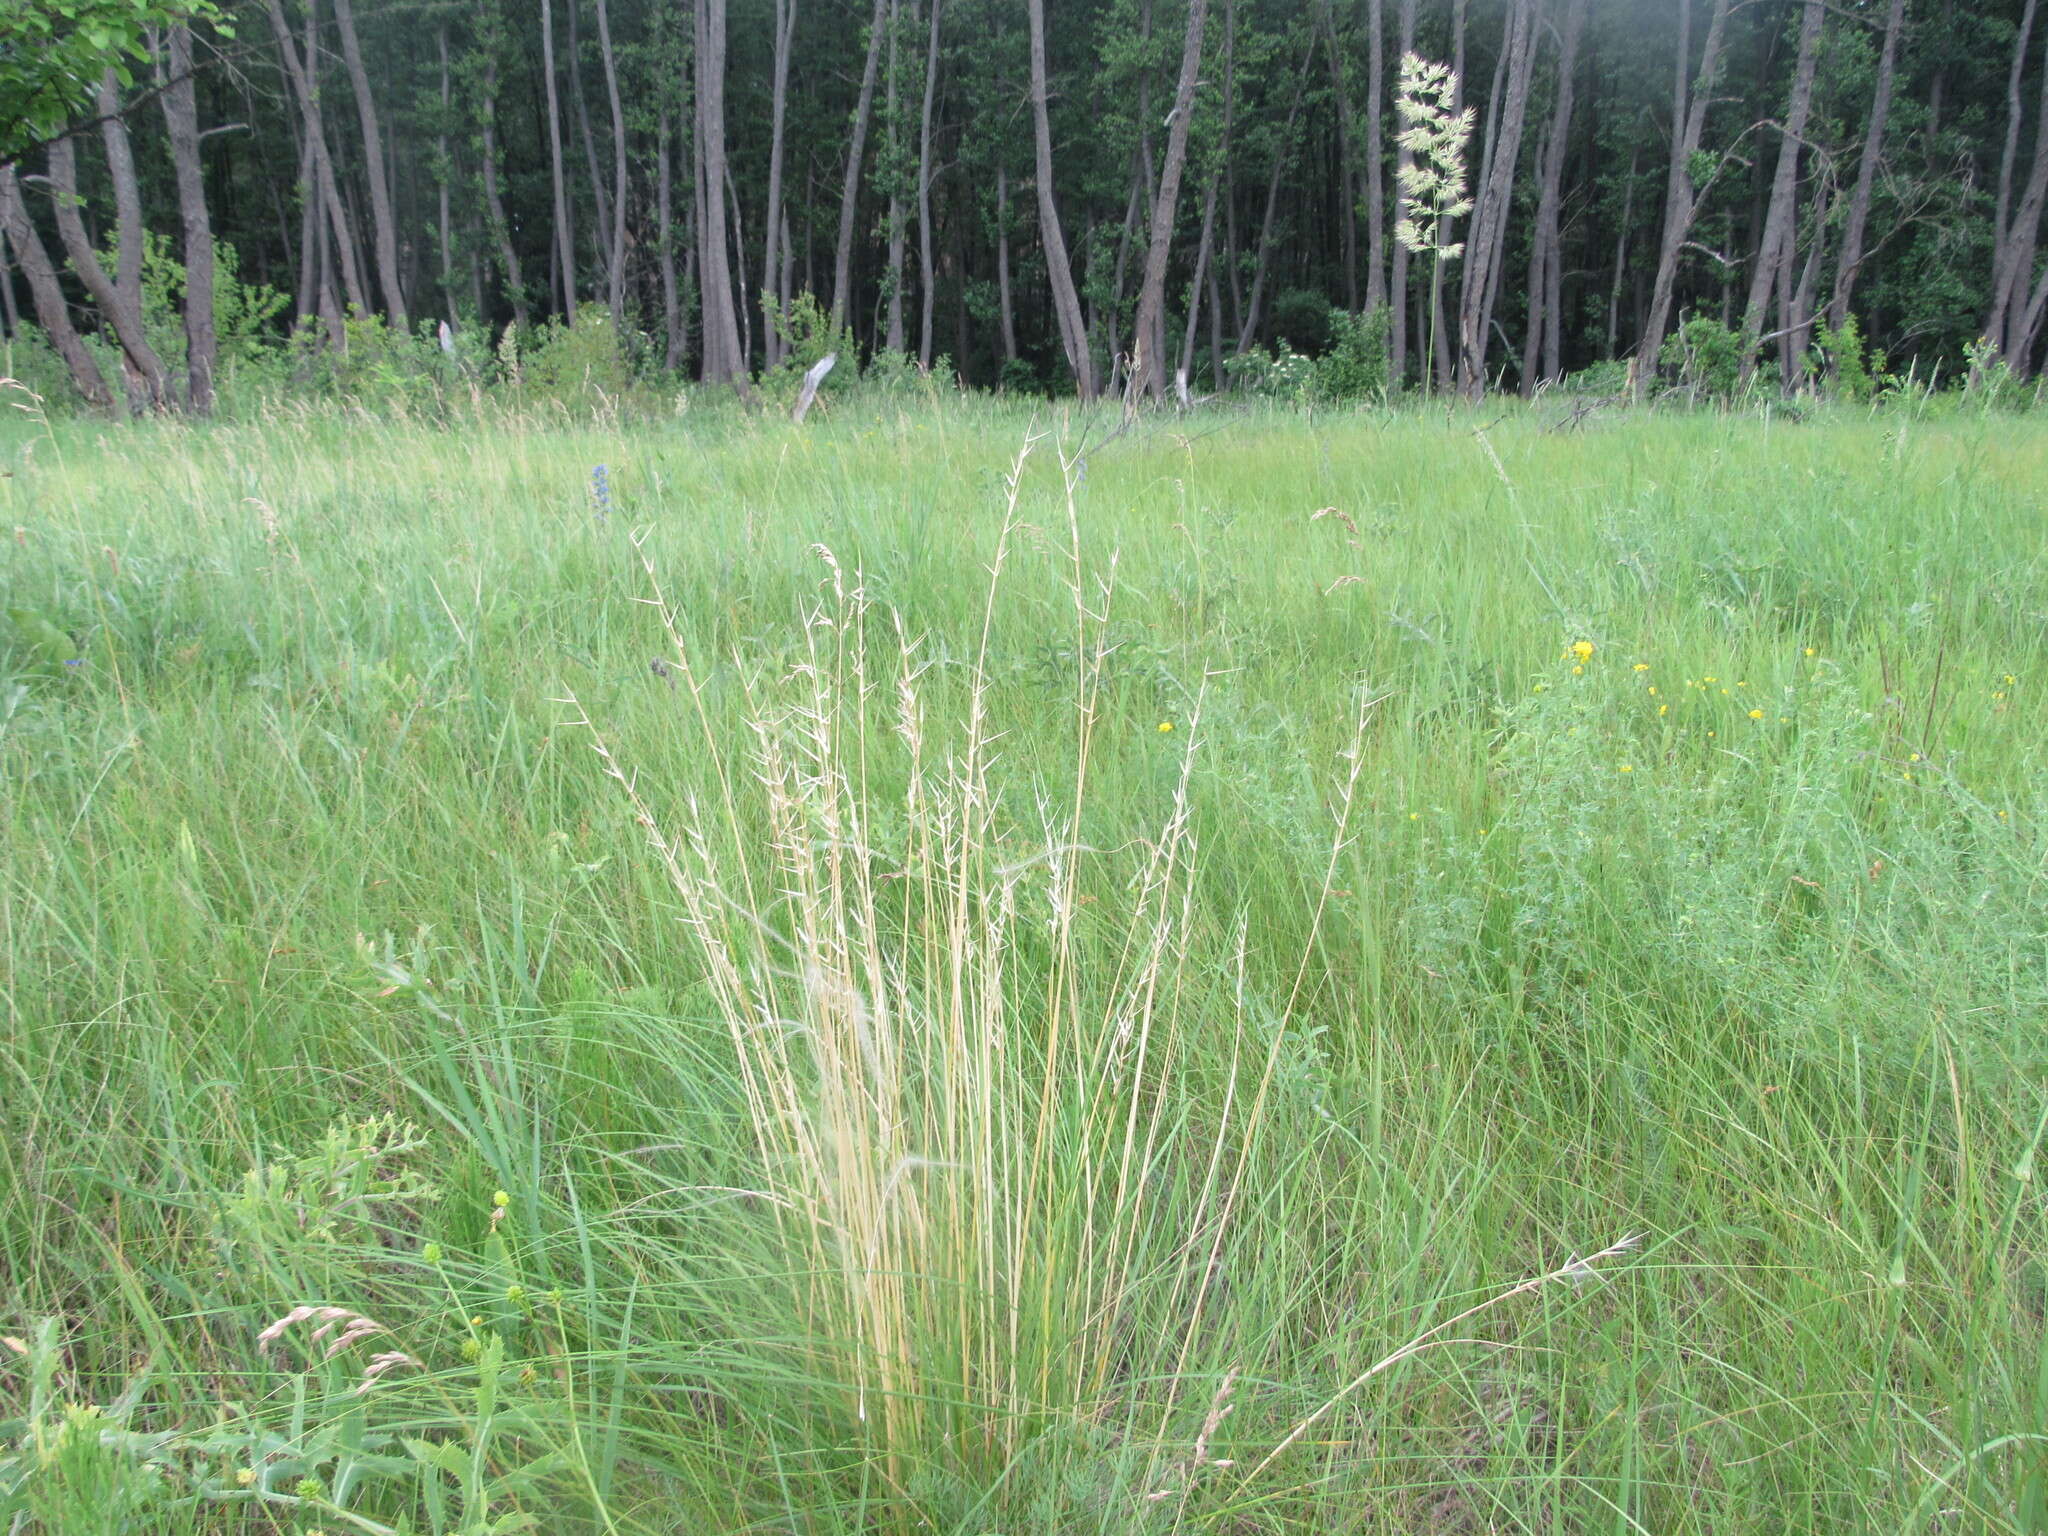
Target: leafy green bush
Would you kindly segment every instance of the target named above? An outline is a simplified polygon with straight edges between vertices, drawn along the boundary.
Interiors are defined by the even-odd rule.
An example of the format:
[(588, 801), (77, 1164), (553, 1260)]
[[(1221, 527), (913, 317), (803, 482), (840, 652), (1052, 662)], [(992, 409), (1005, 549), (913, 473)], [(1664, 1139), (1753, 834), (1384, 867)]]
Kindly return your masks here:
[(608, 310), (595, 303), (580, 307), (573, 326), (555, 318), (539, 329), (522, 365), (521, 390), (531, 398), (586, 407), (623, 396), (632, 389), (633, 377), (626, 353)]
[(1346, 402), (1383, 397), (1390, 381), (1390, 313), (1384, 306), (1359, 314), (1336, 312), (1331, 317), (1331, 345), (1315, 366), (1315, 390), (1321, 399), (1333, 402)]
[(806, 290), (794, 295), (786, 314), (778, 314), (775, 304), (767, 306), (772, 325), (787, 351), (784, 361), (763, 373), (757, 383), (760, 394), (770, 408), (786, 411), (795, 404), (805, 373), (828, 354), (836, 354), (840, 361), (819, 385), (819, 402), (844, 394), (856, 382), (855, 345), (849, 330), (834, 323), (829, 311), (812, 292)]
[(1678, 386), (1696, 399), (1724, 401), (1732, 400), (1739, 388), (1743, 357), (1740, 337), (1733, 329), (1709, 317), (1696, 316), (1686, 321), (1662, 344), (1658, 359), (1660, 368), (1676, 376)]
[(1226, 360), (1225, 371), (1233, 387), (1260, 398), (1305, 403), (1313, 400), (1316, 389), (1316, 361), (1296, 352), (1282, 339), (1271, 352), (1255, 344), (1236, 357)]
[[(1835, 393), (1842, 399), (1855, 404), (1871, 399), (1878, 382), (1866, 357), (1864, 344), (1856, 317), (1848, 315), (1840, 328), (1818, 327), (1815, 344), (1827, 363)], [(1881, 372), (1882, 357), (1877, 360)]]
[(1281, 293), (1274, 299), (1272, 309), (1272, 327), (1275, 335), (1295, 350), (1313, 356), (1319, 356), (1330, 346), (1341, 315), (1323, 295), (1311, 290), (1293, 289)]

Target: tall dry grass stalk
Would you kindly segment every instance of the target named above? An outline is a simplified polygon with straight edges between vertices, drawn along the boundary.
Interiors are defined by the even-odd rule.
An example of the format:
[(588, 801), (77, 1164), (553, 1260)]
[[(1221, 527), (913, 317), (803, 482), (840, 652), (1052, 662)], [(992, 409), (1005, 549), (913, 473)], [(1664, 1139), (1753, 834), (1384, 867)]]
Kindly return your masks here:
[[(922, 1453), (1010, 1458), (1047, 1415), (1111, 1412), (1139, 1311), (1180, 1331), (1154, 1343), (1170, 1359), (1200, 1333), (1249, 1154), (1258, 1140), (1286, 1029), (1248, 1029), (1240, 984), (1232, 1017), (1190, 1006), (1194, 839), (1188, 791), (1201, 740), (1200, 704), (1180, 738), (1179, 772), (1147, 845), (1112, 856), (1086, 846), (1083, 823), (1102, 706), (1115, 568), (1087, 570), (1074, 503), (1078, 463), (1066, 460), (1067, 547), (1060, 556), (1072, 604), (1074, 756), (1066, 783), (1035, 788), (1029, 823), (998, 784), (1000, 730), (989, 714), (993, 618), (1018, 529), (1018, 495), (1034, 438), (1013, 462), (976, 652), (949, 720), (931, 719), (935, 674), (927, 650), (897, 614), (881, 618), (853, 576), (823, 547), (824, 597), (805, 618), (802, 657), (781, 676), (741, 675), (749, 736), (736, 742), (716, 729), (707, 664), (689, 651), (651, 561), (646, 567), (719, 787), (715, 804), (690, 798), (668, 818), (597, 739), (678, 896), (730, 1038), (757, 1138), (762, 1185), (801, 1283), (811, 1362), (834, 1380), (899, 1488)], [(1129, 863), (1121, 911), (1084, 901), (1084, 867), (1098, 857)], [(1163, 1183), (1194, 1191), (1178, 1230), (1160, 1231), (1154, 1195)], [(1182, 1081), (1198, 1031), (1210, 1089), (1200, 1115)], [(1348, 815), (1360, 757), (1354, 750), (1341, 804)]]

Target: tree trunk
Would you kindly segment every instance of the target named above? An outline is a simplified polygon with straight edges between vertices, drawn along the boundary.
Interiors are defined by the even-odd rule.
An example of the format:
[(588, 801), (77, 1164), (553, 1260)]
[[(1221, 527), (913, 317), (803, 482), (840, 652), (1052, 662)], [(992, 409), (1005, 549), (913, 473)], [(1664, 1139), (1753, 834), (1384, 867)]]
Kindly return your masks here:
[(1010, 265), (1009, 224), (1009, 205), (1006, 169), (999, 164), (997, 170), (997, 259), (1000, 330), (1004, 361), (1011, 362), (1017, 358), (1017, 349)]
[(182, 225), (182, 254), (185, 266), (184, 323), (187, 346), (186, 408), (198, 416), (212, 413), (218, 348), (215, 315), (215, 250), (201, 167), (191, 33), (182, 23), (167, 30), (169, 77), (161, 97)]
[(1839, 330), (1849, 316), (1851, 299), (1864, 257), (1864, 243), (1877, 169), (1880, 162), (1893, 89), (1898, 48), (1903, 26), (1906, 0), (1891, 0), (1880, 56), (1871, 112), (1867, 123), (1856, 181), (1847, 215), (1835, 286), (1828, 313), (1829, 328)]
[(848, 151), (842, 194), (836, 253), (831, 318), (834, 329), (847, 322), (850, 312), (851, 257), (863, 159), (871, 120), (874, 90), (888, 18), (888, 0), (876, 0), (870, 27), (869, 42)]
[[(1397, 238), (1390, 254), (1391, 277), (1389, 290), (1390, 332), (1389, 342), (1390, 382), (1398, 389), (1406, 378), (1408, 338), (1408, 271), (1411, 253), (1407, 245)], [(1413, 165), (1412, 151), (1397, 137), (1397, 172), (1394, 195), (1393, 217), (1397, 229), (1408, 217), (1408, 202), (1400, 173)], [(1413, 51), (1416, 20), (1416, 0), (1400, 0), (1398, 14), (1400, 53), (1404, 56)]]
[(529, 327), (527, 300), (519, 256), (511, 238), (509, 223), (498, 184), (498, 148), (496, 136), (496, 61), (494, 55), (486, 63), (483, 75), (479, 108), (482, 161), (482, 180), (488, 213), (516, 323), (522, 332)]
[(785, 251), (783, 192), (787, 90), (796, 14), (796, 0), (774, 0), (774, 25), (775, 31), (771, 109), (771, 141), (769, 162), (762, 298), (766, 304), (774, 294), (775, 315), (768, 318), (765, 352), (768, 367), (781, 363), (786, 347), (780, 328), (787, 318), (786, 303), (779, 298), (778, 242)]
[(933, 362), (935, 293), (932, 230), (932, 146), (934, 109), (939, 70), (941, 0), (930, 0), (929, 36), (921, 117), (917, 192), (918, 204), (921, 316), (919, 356), (921, 367), (928, 372)]
[(900, 355), (905, 349), (903, 298), (906, 239), (901, 194), (899, 123), (899, 74), (900, 0), (890, 0), (887, 78), (885, 112), (888, 192), (886, 220), (888, 239), (886, 348)]
[(1486, 361), (1503, 264), (1504, 244), (1536, 53), (1536, 0), (1518, 0), (1511, 13), (1503, 60), (1506, 76), (1505, 97), (1495, 112), (1492, 144), (1468, 236), (1460, 305), (1460, 361), (1462, 390), (1469, 400), (1479, 400), (1486, 385)]
[(5, 217), (0, 217), (0, 334), (10, 340), (19, 335), (20, 322), (9, 259)]
[(553, 0), (540, 0), (542, 53), (555, 227), (555, 253), (564, 318), (573, 326), (576, 316), (574, 240), (566, 185), (552, 19)]
[(452, 226), (451, 187), (454, 171), (448, 128), (452, 107), (451, 77), (446, 27), (437, 30), (440, 71), (440, 101), (441, 111), (437, 144), (437, 202), (441, 279), (446, 315), (452, 321), (457, 309), (454, 287), (454, 260)]
[(1383, 0), (1368, 0), (1368, 24), (1369, 28), (1366, 139), (1366, 170), (1364, 196), (1367, 204), (1367, 270), (1366, 303), (1369, 312), (1387, 304), (1384, 191), (1383, 186)]
[(1760, 244), (1755, 255), (1742, 329), (1741, 377), (1746, 384), (1756, 368), (1756, 356), (1775, 286), (1779, 292), (1778, 321), (1782, 328), (1790, 325), (1787, 275), (1795, 238), (1797, 177), (1813, 92), (1826, 0), (1803, 0), (1804, 9), (1787, 114)]
[(352, 0), (335, 0), (335, 16), (345, 64), (358, 110), (364, 143), (363, 172), (369, 188), (379, 281), (393, 328), (402, 333), (410, 332), (410, 325), (399, 273), (397, 234), (381, 131), (353, 17)]
[(1164, 307), (1166, 272), (1200, 67), (1207, 0), (1190, 0), (1180, 72), (1157, 196), (1154, 200), (1134, 334), (1134, 374), (1132, 389), (1148, 389), (1155, 399), (1164, 396), (1166, 366)]
[(1646, 396), (1671, 312), (1678, 261), (1696, 213), (1690, 172), (1691, 158), (1697, 153), (1718, 72), (1730, 0), (1712, 0), (1711, 20), (1701, 58), (1688, 90), (1689, 41), (1692, 0), (1680, 0), (1680, 30), (1675, 73), (1673, 123), (1665, 214), (1650, 308), (1638, 340), (1634, 387), (1637, 399)]
[(1584, 26), (1587, 0), (1569, 0), (1559, 44), (1557, 97), (1539, 165), (1539, 190), (1528, 280), (1529, 321), (1522, 359), (1521, 392), (1525, 398), (1532, 394), (1539, 377), (1548, 381), (1558, 378), (1562, 326), (1560, 201), (1562, 175), (1574, 105), (1577, 50)]
[(709, 383), (731, 383), (744, 399), (748, 393), (737, 326), (724, 202), (719, 192), (727, 177), (724, 123), (724, 79), (726, 59), (726, 0), (695, 0), (695, 77), (699, 157), (704, 188), (703, 215), (698, 234), (703, 347), (702, 378)]
[(103, 73), (98, 92), (102, 137), (115, 199), (117, 239), (115, 283), (125, 305), (140, 315), (142, 300), (142, 273), (145, 237), (139, 184), (127, 124), (120, 112), (119, 83), (112, 70)]
[(1194, 271), (1189, 290), (1189, 304), (1179, 364), (1178, 379), (1184, 383), (1193, 377), (1196, 342), (1205, 279), (1212, 277), (1210, 272), (1217, 194), (1217, 181), (1212, 176), (1205, 191), (1203, 218)]
[(1241, 356), (1255, 340), (1262, 318), (1263, 302), (1276, 226), (1280, 187), (1286, 165), (1290, 157), (1293, 131), (1299, 116), (1308, 75), (1313, 65), (1314, 45), (1312, 39), (1297, 76), (1290, 110), (1276, 144), (1274, 161), (1269, 178), (1258, 245), (1254, 259), (1253, 280), (1235, 350)]
[(1030, 47), (1031, 99), (1034, 123), (1037, 194), (1041, 237), (1045, 250), (1055, 311), (1064, 349), (1082, 401), (1093, 401), (1097, 395), (1096, 380), (1080, 306), (1055, 203), (1048, 98), (1044, 0), (1027, 0)]
[[(1997, 222), (1994, 232), (1992, 299), (1983, 332), (2001, 356), (2011, 351), (2025, 325), (2022, 298), (2032, 277), (2032, 267), (2044, 197), (2048, 190), (2048, 68), (2044, 68), (2033, 160), (2026, 186), (2016, 209)], [(2014, 54), (2008, 103), (2007, 157), (2001, 166), (2000, 210), (2010, 203), (2010, 154), (2017, 141), (2020, 106), (2017, 85), (2035, 9), (2035, 0), (2028, 0)]]
[(624, 294), (628, 169), (625, 121), (619, 85), (617, 63), (609, 28), (607, 0), (595, 0), (601, 56), (613, 133), (614, 175), (608, 297), (615, 330), (621, 331), (625, 328)]
[(318, 91), (318, 61), (314, 49), (314, 6), (309, 2), (307, 54), (302, 61), (285, 20), (280, 0), (268, 0), (267, 10), (276, 43), (300, 102), (304, 130), (315, 162), (317, 194), (326, 212), (345, 295), (350, 308), (361, 315), (369, 312), (368, 296), (356, 255), (355, 238), (326, 141)]
[(110, 409), (113, 398), (95, 360), (72, 325), (57, 275), (23, 204), (14, 165), (0, 165), (0, 225), (4, 225), (30, 289), (39, 325), (66, 365), (76, 389), (90, 407)]
[(679, 369), (683, 360), (684, 344), (674, 251), (672, 204), (672, 158), (670, 145), (672, 126), (670, 114), (664, 109), (659, 118), (657, 148), (657, 207), (659, 260), (663, 302), (665, 353), (665, 367), (671, 371)]
[(1642, 141), (1639, 136), (1632, 136), (1630, 166), (1624, 185), (1623, 206), (1616, 237), (1613, 273), (1609, 294), (1605, 358), (1612, 362), (1617, 356), (1618, 346), (1620, 303), (1628, 246), (1633, 230), (1632, 213)]
[(131, 410), (158, 410), (165, 404), (166, 370), (145, 335), (138, 291), (132, 305), (103, 267), (80, 216), (75, 139), (67, 134), (51, 139), (47, 152), (55, 223), (69, 262), (114, 334), (120, 348)]
[(603, 284), (608, 298), (612, 282), (610, 232), (614, 215), (612, 205), (599, 164), (581, 69), (579, 26), (581, 0), (566, 0), (567, 29), (564, 63), (570, 86), (570, 99), (594, 204), (596, 228), (593, 237), (593, 253), (598, 266), (597, 278)]
[(1338, 214), (1347, 310), (1356, 311), (1359, 306), (1357, 216), (1361, 198), (1357, 184), (1361, 178), (1354, 153), (1357, 137), (1339, 42), (1330, 0), (1318, 0), (1314, 22), (1324, 41), (1336, 113), (1337, 145)]

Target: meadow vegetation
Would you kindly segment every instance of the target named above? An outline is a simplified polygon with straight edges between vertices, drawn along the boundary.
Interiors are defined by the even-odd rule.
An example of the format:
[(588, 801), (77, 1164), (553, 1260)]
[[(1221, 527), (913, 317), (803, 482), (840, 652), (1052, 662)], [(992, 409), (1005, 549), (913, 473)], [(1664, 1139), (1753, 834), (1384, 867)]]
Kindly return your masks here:
[(319, 401), (215, 423), (62, 421), (15, 409), (0, 426), (0, 1334), (0, 1524), (47, 1532), (1047, 1533), (1977, 1531), (2048, 1530), (2048, 1290), (2038, 1152), (2048, 1117), (2048, 709), (2048, 433), (2037, 418), (1943, 398), (1749, 412), (1225, 408), (1138, 421), (913, 387), (844, 397), (802, 427), (688, 396), (637, 415), (451, 391), (428, 413)]

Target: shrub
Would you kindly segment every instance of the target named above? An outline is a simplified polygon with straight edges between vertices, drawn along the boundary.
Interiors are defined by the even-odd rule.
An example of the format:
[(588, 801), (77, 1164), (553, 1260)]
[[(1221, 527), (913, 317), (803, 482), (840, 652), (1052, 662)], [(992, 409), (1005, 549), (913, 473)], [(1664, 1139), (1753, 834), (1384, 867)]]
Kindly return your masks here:
[(1275, 298), (1272, 309), (1272, 325), (1274, 334), (1297, 351), (1318, 357), (1331, 346), (1336, 327), (1342, 323), (1342, 311), (1336, 311), (1324, 296), (1311, 290), (1294, 289), (1282, 293)]
[(537, 332), (535, 342), (522, 361), (522, 388), (534, 398), (580, 405), (596, 404), (600, 399), (615, 399), (631, 390), (632, 378), (629, 363), (608, 309), (589, 303), (579, 310), (573, 327), (553, 318)]
[(1720, 322), (1704, 316), (1696, 316), (1684, 323), (1662, 345), (1658, 359), (1660, 368), (1676, 374), (1678, 385), (1696, 400), (1705, 398), (1724, 402), (1733, 399), (1739, 387), (1743, 357), (1740, 337), (1734, 330)]
[(1391, 315), (1383, 306), (1360, 314), (1337, 312), (1332, 316), (1331, 346), (1315, 365), (1315, 391), (1321, 399), (1338, 403), (1383, 397), (1390, 380), (1389, 336)]

